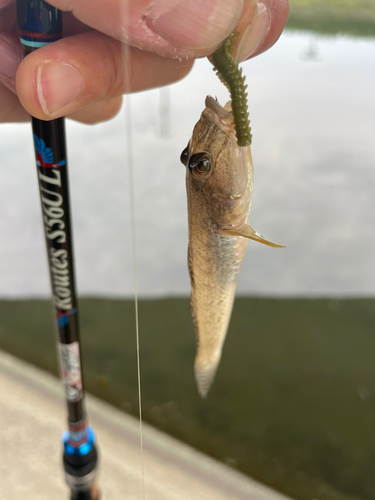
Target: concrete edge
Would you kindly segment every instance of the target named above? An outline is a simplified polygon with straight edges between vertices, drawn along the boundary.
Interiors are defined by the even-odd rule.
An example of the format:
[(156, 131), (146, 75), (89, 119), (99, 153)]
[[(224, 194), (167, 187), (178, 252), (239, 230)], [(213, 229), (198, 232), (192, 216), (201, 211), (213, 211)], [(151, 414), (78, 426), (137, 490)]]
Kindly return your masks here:
[[(178, 463), (182, 468), (210, 483), (214, 482), (218, 484), (222, 490), (228, 490), (231, 494), (235, 493), (239, 499), (248, 499), (250, 494), (259, 496), (259, 500), (290, 500), (289, 498), (212, 458), (207, 456), (184, 443), (162, 432), (143, 422), (143, 436), (144, 448), (151, 451), (155, 450), (158, 454), (163, 456), (163, 460), (174, 464)], [(0, 350), (0, 370), (7, 373), (21, 384), (26, 384), (33, 387), (37, 392), (42, 393), (60, 404), (64, 403), (64, 392), (61, 382), (56, 377), (5, 352)], [(118, 435), (135, 442), (140, 442), (140, 429), (138, 420), (113, 406), (87, 393), (86, 397), (87, 407), (90, 420), (97, 421)]]

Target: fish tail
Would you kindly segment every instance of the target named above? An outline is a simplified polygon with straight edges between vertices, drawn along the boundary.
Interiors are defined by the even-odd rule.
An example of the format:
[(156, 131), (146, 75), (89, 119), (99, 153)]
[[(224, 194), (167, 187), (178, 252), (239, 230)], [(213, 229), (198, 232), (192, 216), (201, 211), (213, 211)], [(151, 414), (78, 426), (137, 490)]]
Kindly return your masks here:
[(214, 380), (218, 366), (220, 361), (220, 356), (218, 359), (211, 363), (207, 365), (203, 366), (195, 362), (194, 371), (196, 381), (199, 394), (202, 398), (206, 397), (211, 386)]

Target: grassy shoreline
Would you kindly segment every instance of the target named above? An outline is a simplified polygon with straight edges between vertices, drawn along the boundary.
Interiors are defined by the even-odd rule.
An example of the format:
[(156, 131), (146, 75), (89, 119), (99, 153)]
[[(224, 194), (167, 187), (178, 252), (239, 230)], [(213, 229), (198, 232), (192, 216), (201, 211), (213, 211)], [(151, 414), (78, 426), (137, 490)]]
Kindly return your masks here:
[(290, 0), (290, 13), (286, 29), (291, 30), (302, 30), (313, 31), (321, 34), (332, 35), (343, 34), (356, 37), (375, 37), (375, 2), (372, 0), (343, 0), (339, 1), (335, 0)]

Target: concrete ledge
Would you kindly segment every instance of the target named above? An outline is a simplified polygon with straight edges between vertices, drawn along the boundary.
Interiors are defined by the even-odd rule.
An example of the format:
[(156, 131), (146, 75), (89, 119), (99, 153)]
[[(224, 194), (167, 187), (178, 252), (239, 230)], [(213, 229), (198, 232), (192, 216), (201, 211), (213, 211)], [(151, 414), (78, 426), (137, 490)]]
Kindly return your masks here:
[[(65, 428), (66, 413), (62, 388), (60, 382), (52, 376), (0, 350), (0, 500), (11, 500), (25, 498), (29, 500), (68, 499), (68, 490), (64, 482), (61, 461), (61, 435)], [(145, 490), (145, 498), (155, 500), (287, 500), (287, 498), (147, 425), (143, 423)], [(87, 401), (90, 421), (97, 435), (100, 454), (100, 484), (103, 500), (143, 500), (139, 427), (138, 421), (115, 408), (89, 395)]]

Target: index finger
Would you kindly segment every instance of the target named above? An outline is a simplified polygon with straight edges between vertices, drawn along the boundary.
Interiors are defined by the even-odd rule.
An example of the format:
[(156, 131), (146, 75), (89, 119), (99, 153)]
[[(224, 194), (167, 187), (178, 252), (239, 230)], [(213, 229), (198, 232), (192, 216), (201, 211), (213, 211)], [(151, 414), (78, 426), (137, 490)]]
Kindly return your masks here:
[(124, 43), (170, 58), (193, 58), (205, 56), (211, 54), (232, 31), (240, 20), (245, 0), (105, 0), (49, 0), (49, 3), (63, 11), (71, 11), (74, 16), (82, 22), (103, 33)]
[(15, 0), (0, 0), (0, 9), (2, 9), (2, 8), (7, 6)]

